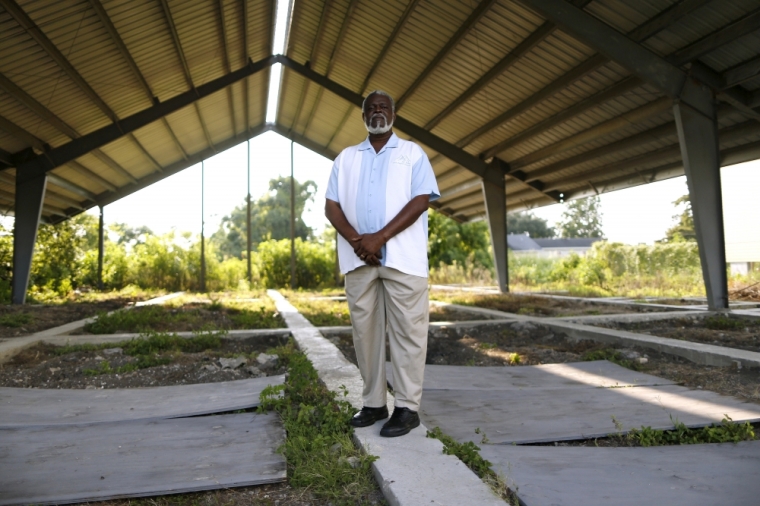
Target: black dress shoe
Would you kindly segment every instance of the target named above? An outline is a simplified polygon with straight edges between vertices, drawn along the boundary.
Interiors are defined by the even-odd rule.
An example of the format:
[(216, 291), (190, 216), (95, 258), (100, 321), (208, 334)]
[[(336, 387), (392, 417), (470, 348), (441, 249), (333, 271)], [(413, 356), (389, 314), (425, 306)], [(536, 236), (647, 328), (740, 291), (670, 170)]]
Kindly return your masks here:
[(377, 421), (388, 418), (389, 414), (386, 406), (375, 408), (365, 406), (351, 418), (350, 424), (354, 427), (364, 427), (372, 425)]
[(384, 424), (379, 434), (384, 437), (395, 437), (404, 435), (420, 425), (420, 421), (418, 413), (407, 408), (403, 408), (396, 407), (389, 421)]

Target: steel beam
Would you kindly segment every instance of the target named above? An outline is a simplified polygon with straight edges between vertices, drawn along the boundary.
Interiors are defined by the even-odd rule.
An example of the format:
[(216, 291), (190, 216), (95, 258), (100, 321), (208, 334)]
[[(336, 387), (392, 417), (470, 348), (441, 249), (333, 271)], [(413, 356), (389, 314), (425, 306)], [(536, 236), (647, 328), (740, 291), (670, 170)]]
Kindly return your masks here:
[(760, 57), (755, 57), (736, 66), (726, 71), (722, 74), (722, 78), (725, 88), (729, 88), (743, 83), (760, 75)]
[(96, 195), (81, 187), (55, 174), (50, 173), (48, 176), (48, 181), (49, 183), (64, 189), (70, 192), (80, 196), (91, 202), (95, 202)]
[[(720, 157), (715, 99), (711, 90), (706, 89), (699, 95), (692, 95), (691, 101), (701, 101), (697, 109), (678, 101), (674, 106), (674, 111), (683, 161), (694, 218), (694, 222), (709, 307), (712, 310), (728, 308), (728, 292), (722, 206), (720, 169)], [(712, 114), (704, 115), (711, 109)]]
[[(224, 65), (227, 73), (230, 73), (232, 70), (229, 52), (229, 40), (225, 14), (224, 9), (224, 0), (217, 0), (222, 44), (223, 48), (222, 52)], [(237, 134), (237, 128), (234, 102), (233, 97), (232, 88), (230, 85), (227, 90), (231, 119), (233, 136)]]
[[(397, 115), (394, 125), (413, 138), (461, 165), (474, 174), (498, 184), (503, 180), (503, 173), (499, 173), (492, 166), (424, 129)], [(285, 66), (293, 70), (318, 84), (322, 87), (360, 108), (364, 98), (360, 95), (303, 65), (285, 56), (279, 55), (274, 57)]]
[[(520, 0), (520, 1), (603, 55), (623, 66), (633, 73), (651, 84), (671, 98), (677, 99), (697, 110), (705, 104), (700, 98), (704, 84), (671, 63), (613, 28), (597, 18), (575, 7), (565, 0)], [(746, 106), (747, 100), (735, 93), (725, 92), (720, 96), (731, 103), (745, 114), (758, 119), (759, 115)], [(701, 111), (710, 116), (710, 110)]]
[[(494, 263), (500, 291), (505, 294), (509, 289), (507, 246), (507, 230), (505, 181), (502, 176), (501, 185), (493, 181), (483, 180), (482, 187), (494, 257)], [(494, 172), (504, 172), (499, 167)], [(498, 160), (495, 164), (501, 164)]]
[(276, 124), (269, 125), (269, 129), (290, 140), (295, 142), (328, 159), (333, 160), (340, 154), (333, 151), (328, 148), (309, 139), (303, 135), (299, 134), (294, 131), (287, 129)]
[(188, 91), (180, 94), (157, 105), (153, 106), (121, 120), (118, 125), (112, 124), (96, 130), (57, 148), (51, 149), (45, 157), (39, 156), (19, 166), (19, 174), (23, 174), (30, 179), (56, 168), (124, 136), (186, 106), (191, 105), (199, 100), (225, 88), (231, 84), (270, 66), (276, 61), (276, 57), (271, 56), (255, 63), (250, 62), (247, 66)]
[(43, 174), (36, 178), (23, 181), (17, 178), (16, 183), (14, 209), (15, 218), (14, 222), (13, 241), (12, 294), (11, 298), (13, 304), (24, 304), (29, 280), (34, 247), (43, 206), (47, 177)]
[(32, 134), (4, 117), (0, 116), (0, 129), (6, 132), (12, 136), (18, 139), (37, 150), (43, 152), (49, 147), (46, 143)]

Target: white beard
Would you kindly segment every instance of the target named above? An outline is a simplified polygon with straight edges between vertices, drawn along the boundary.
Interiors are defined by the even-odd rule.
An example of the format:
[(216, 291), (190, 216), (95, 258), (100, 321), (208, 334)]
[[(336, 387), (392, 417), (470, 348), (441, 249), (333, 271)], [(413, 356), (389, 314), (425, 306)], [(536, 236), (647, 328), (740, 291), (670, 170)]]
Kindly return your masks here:
[(375, 135), (384, 134), (391, 130), (393, 124), (392, 120), (390, 123), (386, 123), (386, 120), (384, 116), (380, 116), (381, 120), (377, 126), (371, 126), (365, 122), (365, 126), (368, 132)]

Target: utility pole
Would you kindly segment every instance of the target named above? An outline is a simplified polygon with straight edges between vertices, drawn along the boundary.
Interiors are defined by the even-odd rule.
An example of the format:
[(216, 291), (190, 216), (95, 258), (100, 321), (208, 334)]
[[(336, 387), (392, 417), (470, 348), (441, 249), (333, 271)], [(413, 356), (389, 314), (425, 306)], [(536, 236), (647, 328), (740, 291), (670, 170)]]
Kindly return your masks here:
[(294, 168), (294, 142), (291, 140), (291, 166), (290, 189), (290, 227), (291, 249), (291, 288), (295, 289), (297, 284), (296, 281), (296, 264), (295, 241), (295, 191)]
[(201, 174), (201, 231), (200, 272), (200, 292), (206, 292), (206, 273), (205, 250), (205, 238), (204, 234), (205, 224), (205, 208), (204, 210), (205, 202), (204, 203), (205, 195), (205, 161), (202, 161)]

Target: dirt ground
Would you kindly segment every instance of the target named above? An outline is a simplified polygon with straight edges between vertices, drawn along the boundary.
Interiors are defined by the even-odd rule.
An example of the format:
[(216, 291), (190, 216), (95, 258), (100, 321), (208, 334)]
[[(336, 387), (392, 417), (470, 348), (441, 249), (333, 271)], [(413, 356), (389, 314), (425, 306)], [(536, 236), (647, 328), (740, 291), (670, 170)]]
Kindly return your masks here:
[(430, 292), (430, 299), (457, 304), (474, 306), (528, 316), (547, 317), (559, 317), (626, 313), (635, 312), (660, 312), (666, 309), (653, 307), (638, 306), (634, 304), (626, 305), (609, 304), (592, 300), (577, 300), (559, 299), (529, 295), (505, 294), (481, 295), (464, 292), (451, 292), (435, 290)]
[[(22, 351), (6, 364), (0, 364), (0, 386), (30, 388), (56, 388), (77, 389), (126, 388), (218, 382), (281, 374), (285, 373), (285, 369), (278, 367), (263, 368), (259, 366), (253, 357), (288, 341), (285, 337), (258, 336), (246, 339), (222, 339), (220, 348), (195, 353), (171, 352), (159, 354), (157, 358), (168, 359), (170, 363), (123, 373), (100, 373), (108, 369), (115, 370), (128, 364), (134, 364), (139, 359), (127, 355), (118, 347), (89, 351), (77, 351), (61, 355), (56, 353), (57, 346), (41, 343)], [(241, 356), (247, 358), (247, 363), (235, 369), (222, 369), (219, 359)]]
[(120, 297), (106, 300), (93, 302), (74, 302), (57, 304), (0, 305), (0, 338), (14, 337), (28, 335), (75, 321), (94, 316), (101, 312), (123, 308), (141, 299), (127, 297)]
[(760, 352), (760, 320), (741, 319), (722, 317), (693, 317), (645, 322), (625, 323), (606, 322), (597, 325), (604, 327), (630, 331), (638, 333), (734, 348), (757, 352)]

